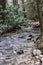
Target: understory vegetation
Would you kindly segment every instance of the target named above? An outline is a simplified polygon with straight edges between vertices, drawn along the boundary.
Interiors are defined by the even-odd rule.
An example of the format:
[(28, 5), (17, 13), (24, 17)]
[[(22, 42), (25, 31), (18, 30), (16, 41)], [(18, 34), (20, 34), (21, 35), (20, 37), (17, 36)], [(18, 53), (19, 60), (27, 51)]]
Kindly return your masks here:
[(10, 30), (14, 28), (14, 29), (19, 27), (22, 26), (26, 25), (28, 21), (29, 20), (25, 17), (24, 16), (24, 11), (21, 11), (19, 7), (20, 6), (14, 6), (16, 7), (12, 6), (8, 5), (8, 7), (7, 5), (5, 10), (2, 9), (2, 6), (0, 6), (0, 13), (3, 17), (3, 20), (1, 20), (0, 25), (0, 30)]

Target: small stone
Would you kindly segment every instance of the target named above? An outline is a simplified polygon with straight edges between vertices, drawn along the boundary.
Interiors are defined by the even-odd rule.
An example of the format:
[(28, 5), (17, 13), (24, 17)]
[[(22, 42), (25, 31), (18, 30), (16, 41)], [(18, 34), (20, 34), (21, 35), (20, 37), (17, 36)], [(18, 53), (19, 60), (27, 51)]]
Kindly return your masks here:
[(39, 59), (39, 56), (34, 56), (38, 59)]
[(24, 53), (23, 50), (21, 50), (16, 53), (18, 54), (23, 54)]
[(25, 52), (21, 49), (17, 49), (16, 51), (18, 55), (19, 53), (19, 55), (24, 53)]
[(16, 54), (16, 51), (14, 51), (14, 54)]

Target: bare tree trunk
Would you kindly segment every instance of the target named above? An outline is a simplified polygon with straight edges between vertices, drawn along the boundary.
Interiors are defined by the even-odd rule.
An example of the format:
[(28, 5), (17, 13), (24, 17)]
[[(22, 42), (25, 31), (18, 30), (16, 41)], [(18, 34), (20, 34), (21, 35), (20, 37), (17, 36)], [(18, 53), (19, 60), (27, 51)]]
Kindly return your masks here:
[(2, 4), (3, 10), (5, 9), (6, 5), (6, 0), (2, 0)]
[(25, 11), (24, 0), (21, 0), (23, 5), (23, 11)]
[[(2, 2), (3, 10), (5, 10), (6, 6), (6, 0), (3, 0)], [(5, 17), (4, 12), (2, 16), (3, 16), (3, 22), (4, 24)]]
[(13, 0), (14, 7), (16, 5), (18, 5), (18, 0)]
[(40, 5), (41, 5), (41, 0), (37, 0), (37, 10), (39, 21), (40, 25), (41, 35), (42, 37), (43, 29), (43, 24), (42, 17), (42, 13)]
[[(0, 0), (0, 4), (2, 5), (3, 10), (5, 10), (6, 6), (6, 0)], [(4, 13), (1, 14), (3, 22), (4, 24), (4, 17), (5, 19)]]

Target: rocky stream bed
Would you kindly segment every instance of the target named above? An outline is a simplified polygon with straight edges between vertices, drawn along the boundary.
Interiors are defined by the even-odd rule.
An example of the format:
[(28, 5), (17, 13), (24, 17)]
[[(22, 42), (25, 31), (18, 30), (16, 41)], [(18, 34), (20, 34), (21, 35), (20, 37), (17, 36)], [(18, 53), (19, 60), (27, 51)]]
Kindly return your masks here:
[(15, 34), (8, 36), (1, 36), (0, 39), (0, 65), (43, 65), (43, 57), (42, 52), (38, 49), (36, 49), (36, 42), (35, 44), (37, 37), (38, 39), (39, 34), (39, 30), (36, 31), (35, 29), (35, 31), (32, 29), (33, 30), (30, 34), (27, 27), (26, 31), (27, 30), (29, 32), (25, 32), (14, 35)]

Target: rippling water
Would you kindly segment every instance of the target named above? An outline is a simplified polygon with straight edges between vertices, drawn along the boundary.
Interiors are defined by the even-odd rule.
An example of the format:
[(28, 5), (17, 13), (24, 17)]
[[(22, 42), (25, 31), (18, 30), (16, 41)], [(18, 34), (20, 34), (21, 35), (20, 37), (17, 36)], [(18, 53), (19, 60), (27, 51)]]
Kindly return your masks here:
[[(32, 31), (31, 35), (35, 36), (34, 37), (34, 38), (29, 37), (30, 33), (27, 32), (14, 35), (5, 37), (0, 37), (0, 65), (18, 65), (17, 58), (19, 61), (18, 56), (15, 50), (19, 50), (19, 48), (22, 48), (23, 50), (29, 48), (31, 48), (35, 46), (34, 41), (32, 41), (32, 39), (37, 40), (35, 39), (39, 36), (39, 32), (35, 31)], [(31, 50), (28, 51), (30, 52), (25, 52), (24, 54), (25, 58), (27, 55), (31, 56)]]

